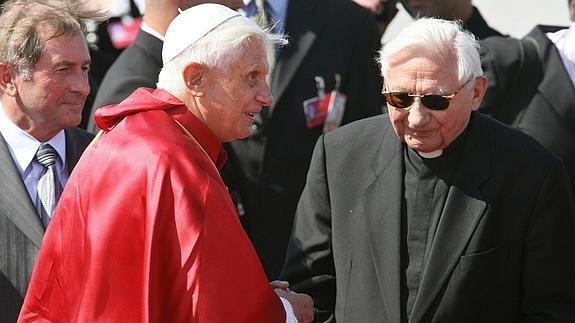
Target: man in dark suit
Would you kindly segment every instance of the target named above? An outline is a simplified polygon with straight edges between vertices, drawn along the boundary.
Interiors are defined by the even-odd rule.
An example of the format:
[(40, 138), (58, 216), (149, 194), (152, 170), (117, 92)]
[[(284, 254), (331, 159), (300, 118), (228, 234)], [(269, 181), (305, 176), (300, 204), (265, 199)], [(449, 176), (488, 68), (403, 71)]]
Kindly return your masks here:
[(290, 281), (292, 290), (310, 293), (315, 300), (317, 320), (345, 322), (575, 322), (575, 258), (569, 255), (575, 247), (575, 209), (566, 171), (561, 161), (528, 136), (477, 112), (488, 81), (482, 74), (476, 39), (454, 22), (424, 17), (408, 26), (383, 48), (380, 54), (388, 114), (357, 122), (321, 137), (316, 146), (305, 188), (299, 204), (286, 262), (281, 278)]
[(485, 99), (479, 110), (503, 122), (523, 130), (538, 140), (541, 144), (561, 158), (564, 162), (570, 175), (572, 184), (575, 189), (575, 1), (569, 0), (572, 23), (571, 27), (537, 26), (522, 40), (531, 42), (535, 58), (529, 61), (526, 54), (530, 43), (521, 43), (512, 38), (496, 37), (487, 38), (481, 42), (483, 60), (486, 73), (490, 79)]
[[(236, 156), (238, 168), (245, 172), (247, 180), (243, 190), (245, 199), (246, 213), (243, 220), (247, 231), (262, 261), (269, 279), (276, 279), (282, 267), (297, 203), (305, 182), (305, 177), (315, 142), (322, 133), (323, 123), (314, 127), (307, 127), (303, 104), (305, 100), (318, 96), (315, 78), (318, 76), (324, 78), (326, 94), (336, 88), (336, 73), (342, 77), (339, 91), (347, 96), (342, 124), (381, 113), (383, 102), (379, 93), (381, 81), (375, 60), (375, 54), (380, 45), (377, 25), (371, 13), (350, 0), (291, 0), (287, 1), (267, 1), (266, 6), (270, 7), (270, 24), (288, 36), (290, 42), (286, 47), (277, 49), (270, 84), (274, 100), (270, 107), (263, 111), (262, 119), (249, 138), (230, 142)], [(250, 5), (245, 8), (249, 15)], [(285, 8), (284, 16), (279, 12)]]
[(407, 11), (413, 18), (422, 17), (436, 17), (449, 20), (462, 20), (464, 24), (464, 28), (474, 34), (477, 38), (482, 39), (491, 36), (503, 36), (498, 31), (490, 27), (484, 19), (477, 8), (473, 6), (471, 0), (399, 0)]
[[(80, 123), (82, 108), (90, 89), (88, 84), (89, 54), (83, 33), (83, 23), (85, 18), (104, 19), (103, 13), (78, 6), (70, 6), (66, 1), (8, 1), (0, 20), (3, 24), (0, 28), (0, 178), (0, 257), (0, 322), (15, 322), (27, 290), (30, 277), (54, 203), (49, 204), (42, 197), (42, 177), (50, 172), (59, 187), (63, 185), (93, 136), (75, 126)], [(52, 157), (54, 164), (44, 169), (43, 161)], [(41, 156), (39, 151), (48, 151), (51, 157)]]

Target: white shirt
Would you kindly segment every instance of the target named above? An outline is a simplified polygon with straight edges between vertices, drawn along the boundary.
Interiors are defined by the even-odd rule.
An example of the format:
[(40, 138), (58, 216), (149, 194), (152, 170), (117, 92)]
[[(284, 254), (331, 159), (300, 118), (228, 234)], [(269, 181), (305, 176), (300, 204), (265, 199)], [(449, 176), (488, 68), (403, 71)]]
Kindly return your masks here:
[(293, 308), (289, 301), (281, 297), (280, 296), (280, 300), (282, 301), (282, 304), (286, 313), (286, 323), (297, 323), (298, 321), (293, 310)]
[(562, 29), (554, 33), (547, 33), (546, 36), (553, 42), (555, 46), (558, 50), (562, 59), (563, 63), (575, 88), (575, 22), (568, 28)]
[[(7, 143), (11, 156), (31, 198), (35, 203), (37, 196), (37, 187), (39, 179), (43, 170), (43, 166), (34, 160), (35, 155), (39, 147), (42, 143), (15, 125), (5, 114), (0, 104), (0, 132)], [(62, 130), (47, 142), (55, 149), (58, 154), (58, 158), (56, 162), (56, 169), (60, 183), (64, 186), (67, 181), (69, 176), (67, 170), (65, 154), (66, 150), (65, 132)]]

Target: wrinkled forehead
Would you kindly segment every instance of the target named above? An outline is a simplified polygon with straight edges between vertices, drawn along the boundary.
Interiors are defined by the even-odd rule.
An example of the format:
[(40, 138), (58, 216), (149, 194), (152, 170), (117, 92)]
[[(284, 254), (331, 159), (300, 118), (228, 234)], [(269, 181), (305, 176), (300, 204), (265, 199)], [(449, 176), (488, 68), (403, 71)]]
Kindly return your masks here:
[(61, 26), (57, 26), (49, 20), (47, 20), (39, 23), (36, 27), (36, 31), (41, 41), (45, 42), (53, 38), (65, 35), (70, 36), (83, 36), (82, 30), (73, 28), (65, 29), (65, 31)]
[(449, 83), (452, 78), (458, 79), (458, 68), (456, 56), (450, 54), (446, 55), (438, 52), (432, 53), (427, 53), (419, 51), (408, 50), (404, 50), (390, 57), (389, 62), (389, 70), (386, 76), (386, 83), (392, 83), (399, 79), (416, 79), (420, 78), (431, 79), (436, 79), (439, 83), (442, 79)]

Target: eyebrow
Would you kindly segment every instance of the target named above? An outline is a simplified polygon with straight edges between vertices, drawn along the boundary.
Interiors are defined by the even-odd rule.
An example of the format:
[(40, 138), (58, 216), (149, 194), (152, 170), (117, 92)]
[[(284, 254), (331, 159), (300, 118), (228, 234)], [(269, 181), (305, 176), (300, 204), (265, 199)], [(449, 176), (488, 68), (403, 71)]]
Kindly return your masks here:
[(402, 92), (412, 94), (419, 94), (423, 95), (432, 94), (445, 95), (447, 91), (444, 87), (442, 87), (435, 89), (431, 91), (426, 91), (423, 93), (416, 93), (412, 92), (406, 88), (400, 86), (392, 88), (387, 86), (383, 88), (390, 92)]
[(91, 65), (91, 60), (89, 59), (79, 64), (76, 63), (76, 62), (68, 60), (57, 60), (53, 66), (57, 67), (62, 66), (73, 66), (78, 65), (82, 66), (87, 65)]

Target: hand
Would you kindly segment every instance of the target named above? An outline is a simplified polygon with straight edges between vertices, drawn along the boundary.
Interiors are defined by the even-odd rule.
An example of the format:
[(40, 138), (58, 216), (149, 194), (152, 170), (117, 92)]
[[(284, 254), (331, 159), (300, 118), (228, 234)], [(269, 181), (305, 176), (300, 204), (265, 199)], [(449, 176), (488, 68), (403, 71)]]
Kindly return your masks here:
[[(299, 323), (307, 323), (312, 322), (314, 317), (313, 306), (313, 299), (309, 295), (297, 293), (279, 288), (274, 289), (274, 290), (278, 296), (283, 298), (289, 301), (292, 306), (297, 319)], [(278, 282), (275, 281), (271, 283)]]
[(270, 283), (273, 289), (281, 289), (287, 291), (289, 291), (289, 282), (285, 281), (276, 280), (271, 282)]

